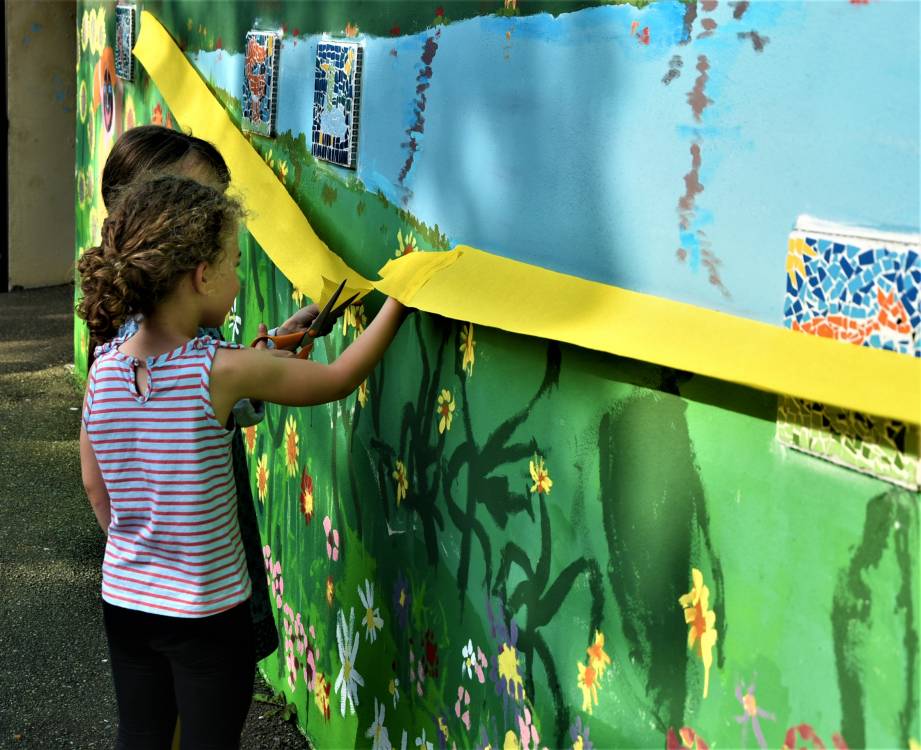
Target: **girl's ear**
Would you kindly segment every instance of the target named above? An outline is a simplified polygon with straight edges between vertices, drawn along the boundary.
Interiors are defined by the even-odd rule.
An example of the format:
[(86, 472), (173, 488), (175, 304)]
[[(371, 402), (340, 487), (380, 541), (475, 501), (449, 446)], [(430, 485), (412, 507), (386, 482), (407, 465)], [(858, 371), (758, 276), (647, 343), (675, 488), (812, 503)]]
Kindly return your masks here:
[(209, 296), (212, 292), (211, 278), (212, 270), (210, 266), (206, 261), (201, 261), (191, 273), (191, 277), (193, 288), (197, 293)]

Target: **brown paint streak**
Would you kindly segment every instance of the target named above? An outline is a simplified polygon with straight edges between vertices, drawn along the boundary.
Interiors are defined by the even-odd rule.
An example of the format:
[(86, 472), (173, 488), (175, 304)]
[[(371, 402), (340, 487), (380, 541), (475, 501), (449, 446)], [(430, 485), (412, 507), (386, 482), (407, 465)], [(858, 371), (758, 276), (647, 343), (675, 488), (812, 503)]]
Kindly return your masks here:
[(738, 32), (738, 39), (751, 39), (755, 53), (759, 53), (763, 51), (765, 45), (771, 41), (769, 37), (760, 35), (758, 32), (753, 30), (749, 32)]
[(697, 38), (700, 39), (706, 38), (712, 36), (718, 25), (716, 21), (710, 18), (706, 18), (702, 20), (701, 24), (704, 30)]
[(692, 91), (688, 93), (687, 98), (688, 102), (691, 107), (696, 122), (701, 122), (701, 117), (703, 112), (706, 107), (714, 102), (706, 96), (704, 92), (708, 78), (709, 63), (708, 58), (704, 55), (699, 55), (698, 60), (697, 69), (700, 74), (696, 80)]
[(736, 20), (741, 20), (748, 8), (750, 4), (749, 0), (739, 0), (728, 4), (733, 8), (733, 18)]
[(685, 45), (691, 41), (694, 21), (697, 16), (697, 1), (693, 0), (687, 4), (683, 21), (683, 38), (680, 44)]
[(685, 192), (678, 202), (678, 209), (680, 220), (680, 226), (682, 230), (687, 230), (690, 225), (690, 220), (693, 214), (696, 196), (704, 191), (704, 187), (699, 180), (699, 172), (701, 164), (701, 151), (699, 143), (694, 142), (689, 149), (692, 157), (692, 166), (690, 171), (684, 176)]
[(716, 9), (718, 5), (718, 0), (701, 0), (701, 6), (704, 11), (709, 13)]

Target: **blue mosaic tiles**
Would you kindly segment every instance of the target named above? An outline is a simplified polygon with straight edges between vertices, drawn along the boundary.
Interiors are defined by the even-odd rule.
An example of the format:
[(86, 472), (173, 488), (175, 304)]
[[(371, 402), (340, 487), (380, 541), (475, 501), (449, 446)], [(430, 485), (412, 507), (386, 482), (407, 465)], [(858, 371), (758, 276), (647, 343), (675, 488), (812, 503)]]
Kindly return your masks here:
[(921, 255), (918, 242), (906, 235), (904, 243), (887, 236), (876, 240), (871, 236), (848, 236), (800, 228), (789, 236), (786, 288), (784, 308), (785, 325), (789, 328), (870, 347), (921, 356)]
[(242, 130), (268, 136), (274, 135), (276, 118), (278, 69), (281, 40), (277, 32), (252, 30), (246, 34), (243, 91), (242, 100)]
[(312, 154), (316, 157), (347, 168), (356, 169), (357, 163), (358, 129), (361, 92), (361, 79), (363, 50), (359, 44), (346, 42), (319, 42), (317, 49), (312, 125)]

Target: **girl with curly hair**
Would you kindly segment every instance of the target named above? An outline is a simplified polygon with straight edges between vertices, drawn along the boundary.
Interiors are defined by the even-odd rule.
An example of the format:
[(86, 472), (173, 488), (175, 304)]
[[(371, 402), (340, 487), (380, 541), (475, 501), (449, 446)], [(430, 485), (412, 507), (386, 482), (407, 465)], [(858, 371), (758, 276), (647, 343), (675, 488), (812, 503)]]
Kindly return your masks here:
[(119, 708), (118, 748), (168, 748), (178, 712), (183, 750), (237, 747), (250, 701), (255, 667), (252, 624), (247, 605), (251, 592), (240, 535), (230, 449), (233, 431), (226, 428), (234, 405), (242, 397), (292, 406), (314, 405), (345, 398), (368, 376), (397, 332), (407, 310), (389, 298), (364, 333), (330, 364), (283, 357), (198, 335), (201, 327), (220, 326), (239, 290), (236, 233), (241, 207), (220, 191), (182, 176), (161, 176), (125, 187), (103, 225), (101, 245), (87, 250), (77, 263), (83, 296), (77, 309), (98, 341), (107, 338), (130, 316), (142, 316), (136, 333), (100, 346), (88, 377), (80, 439), (83, 479), (93, 510), (107, 537), (102, 579), (103, 611)]

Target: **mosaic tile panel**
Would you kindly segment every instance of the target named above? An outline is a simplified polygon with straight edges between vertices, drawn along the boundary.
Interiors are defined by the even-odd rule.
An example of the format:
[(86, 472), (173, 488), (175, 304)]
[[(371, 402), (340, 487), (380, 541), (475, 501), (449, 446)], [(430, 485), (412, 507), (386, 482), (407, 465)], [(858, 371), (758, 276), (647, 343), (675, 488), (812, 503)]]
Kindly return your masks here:
[(363, 50), (359, 44), (343, 42), (320, 42), (317, 48), (312, 124), (312, 153), (316, 157), (347, 168), (355, 169), (357, 164), (357, 154)]
[(278, 69), (281, 40), (277, 32), (252, 30), (246, 36), (242, 106), (242, 130), (268, 136), (274, 135), (276, 118)]
[(125, 80), (134, 81), (134, 60), (132, 52), (135, 41), (136, 17), (136, 5), (117, 5), (115, 11), (116, 27), (115, 70), (117, 76)]
[(919, 427), (888, 420), (796, 398), (780, 396), (778, 406), (777, 438), (782, 444), (832, 462), (911, 489), (921, 488), (921, 461), (919, 457)]
[[(869, 230), (841, 227), (801, 219), (789, 238), (786, 268), (785, 324), (788, 328), (863, 346), (891, 350), (909, 356), (921, 356), (921, 258), (918, 237), (878, 233)], [(783, 395), (778, 402), (777, 440), (786, 446), (912, 489), (921, 487), (918, 427)]]

